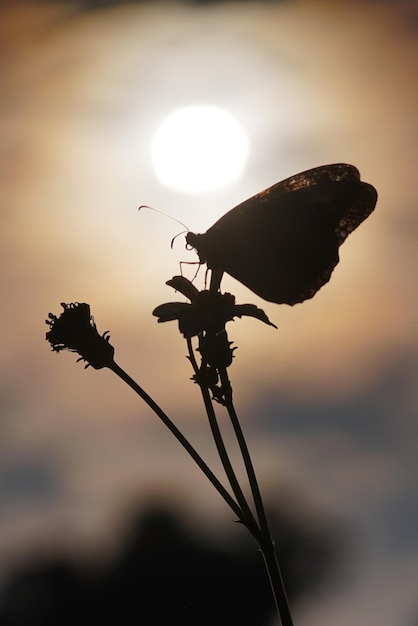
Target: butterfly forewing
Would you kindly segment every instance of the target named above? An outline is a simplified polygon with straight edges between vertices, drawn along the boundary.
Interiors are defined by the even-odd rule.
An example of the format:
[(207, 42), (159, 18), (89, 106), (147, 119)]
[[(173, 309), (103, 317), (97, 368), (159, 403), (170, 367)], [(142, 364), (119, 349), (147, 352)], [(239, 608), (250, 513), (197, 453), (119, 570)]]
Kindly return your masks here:
[(328, 281), (334, 268), (338, 262), (338, 247), (344, 240), (370, 213), (376, 204), (377, 194), (372, 186), (362, 182), (356, 168), (350, 165), (336, 164), (316, 168), (296, 175), (276, 184), (245, 201), (224, 215), (203, 235), (188, 234), (187, 242), (197, 249), (201, 263), (206, 262), (209, 269), (230, 274), (264, 299), (278, 303), (294, 304), (312, 297), (320, 287)]

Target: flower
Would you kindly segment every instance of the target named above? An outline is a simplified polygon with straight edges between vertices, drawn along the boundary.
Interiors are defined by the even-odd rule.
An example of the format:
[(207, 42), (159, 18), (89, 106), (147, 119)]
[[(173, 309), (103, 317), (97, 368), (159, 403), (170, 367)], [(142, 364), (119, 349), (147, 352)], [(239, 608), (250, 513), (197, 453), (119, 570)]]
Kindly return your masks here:
[(50, 330), (46, 333), (46, 338), (51, 345), (53, 351), (58, 352), (65, 349), (80, 354), (80, 360), (87, 361), (86, 368), (90, 365), (97, 370), (106, 367), (111, 367), (113, 363), (114, 348), (109, 342), (110, 337), (107, 330), (102, 336), (98, 332), (94, 320), (90, 313), (90, 305), (83, 303), (60, 303), (64, 310), (59, 317), (51, 313), (47, 314), (50, 319), (45, 322), (50, 326)]
[(190, 299), (190, 303), (176, 302), (162, 304), (154, 309), (153, 315), (157, 317), (159, 323), (169, 321), (178, 320), (179, 330), (188, 339), (203, 332), (214, 333), (219, 333), (224, 330), (226, 322), (231, 321), (235, 317), (249, 316), (254, 317), (271, 326), (277, 328), (268, 318), (262, 310), (251, 304), (235, 305), (235, 296), (229, 293), (223, 293), (204, 290), (199, 292), (193, 284), (182, 276), (175, 276), (166, 283)]

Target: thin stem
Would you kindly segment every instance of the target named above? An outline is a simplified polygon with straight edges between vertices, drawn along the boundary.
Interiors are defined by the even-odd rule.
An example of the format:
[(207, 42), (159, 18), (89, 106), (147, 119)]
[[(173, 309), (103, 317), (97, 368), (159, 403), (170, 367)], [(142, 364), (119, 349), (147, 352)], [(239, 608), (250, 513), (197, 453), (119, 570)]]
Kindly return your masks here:
[(227, 372), (226, 368), (220, 368), (218, 369), (225, 398), (225, 404), (235, 432), (246, 470), (262, 532), (266, 536), (270, 536), (267, 519), (264, 508), (259, 487), (249, 451), (233, 402), (232, 395), (232, 389)]
[(242, 455), (259, 520), (262, 536), (260, 542), (260, 549), (262, 553), (268, 574), (277, 610), (282, 622), (282, 626), (293, 626), (293, 623), (284, 584), (279, 565), (274, 542), (271, 536), (263, 503), (251, 458), (239, 420), (234, 407), (232, 396), (232, 389), (227, 372), (226, 368), (218, 368), (225, 399), (225, 404), (233, 426)]
[(216, 417), (209, 391), (207, 386), (202, 380), (202, 371), (205, 370), (206, 364), (202, 358), (202, 368), (199, 370), (194, 354), (191, 339), (187, 337), (187, 342), (189, 353), (189, 357), (197, 378), (214, 440), (219, 456), (232, 489), (238, 503), (242, 510), (245, 517), (243, 521), (246, 526), (255, 539), (259, 542), (261, 538), (260, 529), (244, 495), (233, 468), (226, 449)]
[(281, 620), (282, 626), (294, 626), (293, 620), (291, 615), (287, 596), (280, 568), (274, 543), (269, 537), (266, 542), (260, 543), (260, 547), (268, 575), (277, 611)]
[(156, 403), (142, 388), (138, 383), (134, 380), (117, 364), (114, 361), (110, 369), (134, 390), (156, 414), (188, 453), (206, 476), (211, 483), (242, 522), (246, 517), (240, 507), (210, 469), (187, 439), (164, 412)]

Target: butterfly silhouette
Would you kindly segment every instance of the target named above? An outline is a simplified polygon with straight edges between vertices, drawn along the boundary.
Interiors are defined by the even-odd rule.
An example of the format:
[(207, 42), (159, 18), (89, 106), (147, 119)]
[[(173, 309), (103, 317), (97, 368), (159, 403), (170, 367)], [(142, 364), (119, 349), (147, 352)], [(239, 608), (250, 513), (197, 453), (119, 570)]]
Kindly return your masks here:
[(186, 243), (197, 251), (200, 264), (205, 264), (212, 272), (211, 289), (218, 289), (224, 272), (229, 274), (265, 300), (292, 305), (311, 298), (330, 278), (333, 270), (339, 261), (339, 247), (351, 232), (357, 228), (374, 209), (377, 199), (377, 193), (373, 186), (360, 180), (360, 174), (354, 166), (346, 164), (333, 164), (322, 166), (299, 173), (276, 184), (246, 200), (228, 212), (203, 234), (187, 233)]

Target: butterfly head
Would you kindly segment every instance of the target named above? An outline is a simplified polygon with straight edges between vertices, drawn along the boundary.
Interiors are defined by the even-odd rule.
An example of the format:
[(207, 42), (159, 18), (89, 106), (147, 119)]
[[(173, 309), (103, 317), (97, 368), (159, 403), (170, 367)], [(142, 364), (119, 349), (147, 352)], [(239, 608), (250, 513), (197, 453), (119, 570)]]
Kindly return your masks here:
[(186, 236), (186, 244), (189, 249), (192, 248), (196, 250), (199, 257), (200, 264), (204, 264), (207, 260), (207, 256), (204, 249), (205, 248), (204, 243), (204, 235), (200, 234), (196, 234), (189, 231)]

